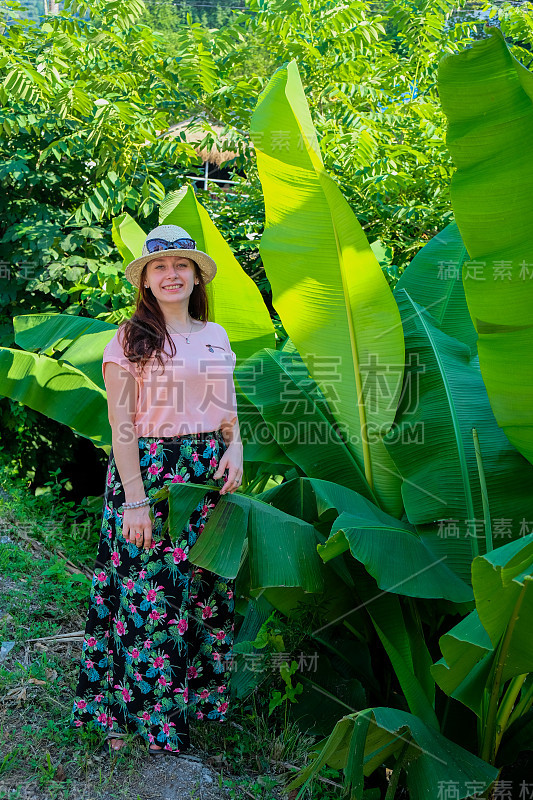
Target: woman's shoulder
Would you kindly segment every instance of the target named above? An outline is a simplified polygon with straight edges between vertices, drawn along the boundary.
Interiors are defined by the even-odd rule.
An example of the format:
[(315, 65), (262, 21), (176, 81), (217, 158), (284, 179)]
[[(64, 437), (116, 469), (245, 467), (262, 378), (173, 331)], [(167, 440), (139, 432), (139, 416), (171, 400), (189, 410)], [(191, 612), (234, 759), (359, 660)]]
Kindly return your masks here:
[(124, 342), (123, 341), (124, 329), (123, 325), (117, 327), (112, 336), (109, 340), (105, 348), (106, 349), (113, 349), (117, 346), (122, 347)]
[(224, 327), (220, 324), (213, 321), (208, 321), (206, 325), (206, 329), (209, 325), (210, 326), (212, 331), (224, 336), (228, 334), (227, 333)]
[(107, 343), (104, 348), (103, 355), (104, 359), (109, 356), (125, 356), (124, 349), (124, 340), (125, 328), (124, 323), (120, 323)]

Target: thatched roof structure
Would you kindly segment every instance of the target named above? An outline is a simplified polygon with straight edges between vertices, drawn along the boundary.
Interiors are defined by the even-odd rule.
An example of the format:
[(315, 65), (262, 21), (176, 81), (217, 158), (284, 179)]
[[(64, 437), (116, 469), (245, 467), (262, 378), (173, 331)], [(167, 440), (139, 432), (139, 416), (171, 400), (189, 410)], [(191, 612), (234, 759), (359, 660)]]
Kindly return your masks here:
[[(190, 118), (171, 126), (164, 134), (165, 138), (169, 136), (175, 137), (181, 134), (185, 134), (185, 140), (192, 145), (201, 143), (210, 131), (213, 131), (217, 140), (225, 141), (222, 136), (225, 126), (215, 123), (211, 123), (204, 117), (199, 116)], [(194, 147), (197, 153), (202, 162), (208, 162), (220, 167), (222, 163), (229, 161), (238, 156), (240, 154), (235, 150), (220, 150), (215, 143), (211, 149), (206, 148)], [(227, 139), (232, 134), (226, 134)]]

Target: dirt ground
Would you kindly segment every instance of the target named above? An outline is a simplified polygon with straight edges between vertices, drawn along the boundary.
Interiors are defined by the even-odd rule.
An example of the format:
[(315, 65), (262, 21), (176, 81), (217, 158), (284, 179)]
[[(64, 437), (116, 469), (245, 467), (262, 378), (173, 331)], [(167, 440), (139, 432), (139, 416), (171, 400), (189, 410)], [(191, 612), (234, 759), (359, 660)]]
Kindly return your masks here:
[[(153, 757), (146, 755), (129, 759), (127, 754), (120, 757), (99, 753), (92, 756), (87, 762), (87, 774), (85, 778), (76, 777), (68, 788), (61, 781), (40, 790), (34, 783), (28, 785), (14, 774), (0, 780), (0, 798), (19, 800), (46, 800), (67, 798), (71, 800), (118, 800), (122, 798), (129, 800), (215, 800), (229, 797), (229, 789), (219, 786), (218, 773), (200, 760), (192, 760), (194, 756), (175, 757), (171, 756)], [(68, 779), (70, 770), (67, 765), (65, 774)]]

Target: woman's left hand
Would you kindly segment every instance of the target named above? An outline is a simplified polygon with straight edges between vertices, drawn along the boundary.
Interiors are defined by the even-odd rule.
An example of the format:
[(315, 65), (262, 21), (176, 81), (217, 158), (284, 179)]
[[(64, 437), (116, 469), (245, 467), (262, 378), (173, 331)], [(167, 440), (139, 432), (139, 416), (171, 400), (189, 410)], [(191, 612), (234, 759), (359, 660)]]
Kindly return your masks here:
[(243, 464), (243, 445), (236, 442), (229, 444), (223, 455), (220, 459), (218, 467), (213, 476), (216, 480), (223, 476), (227, 468), (229, 476), (220, 491), (221, 495), (228, 492), (232, 493), (242, 484)]

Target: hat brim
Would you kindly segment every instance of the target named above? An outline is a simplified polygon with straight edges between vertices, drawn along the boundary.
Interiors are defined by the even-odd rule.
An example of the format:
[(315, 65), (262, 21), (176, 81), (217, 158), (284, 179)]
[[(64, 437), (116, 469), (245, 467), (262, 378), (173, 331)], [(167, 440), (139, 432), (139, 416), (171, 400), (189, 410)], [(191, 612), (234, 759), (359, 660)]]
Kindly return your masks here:
[(217, 267), (215, 261), (208, 255), (202, 251), (186, 249), (170, 249), (168, 250), (160, 251), (142, 256), (129, 263), (125, 269), (125, 277), (127, 281), (135, 287), (140, 288), (140, 275), (145, 264), (161, 256), (166, 256), (183, 255), (196, 263), (202, 272), (204, 283), (210, 282), (214, 277), (217, 271)]

